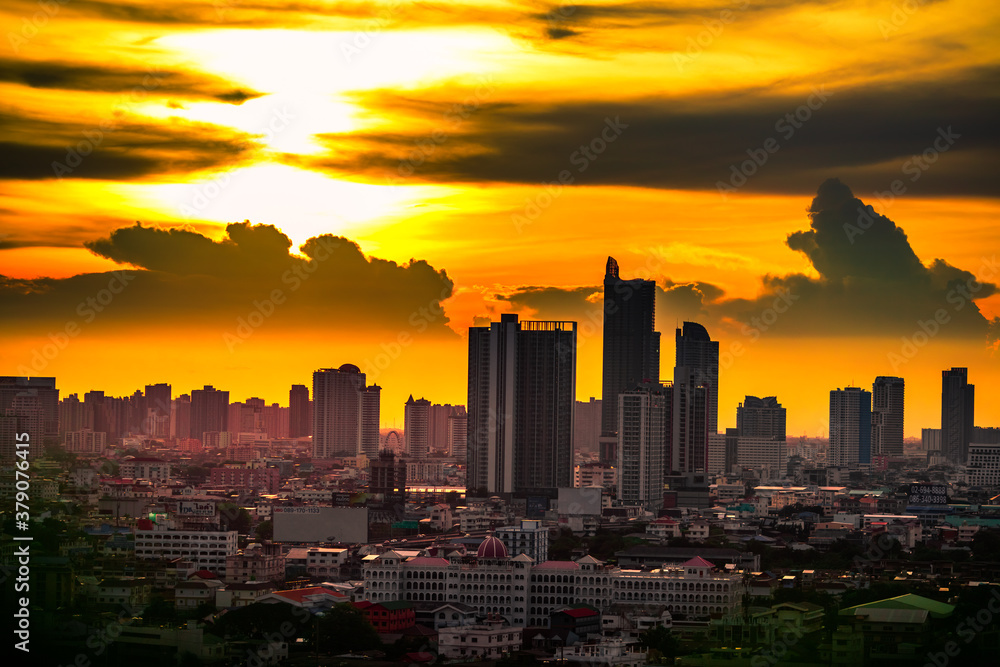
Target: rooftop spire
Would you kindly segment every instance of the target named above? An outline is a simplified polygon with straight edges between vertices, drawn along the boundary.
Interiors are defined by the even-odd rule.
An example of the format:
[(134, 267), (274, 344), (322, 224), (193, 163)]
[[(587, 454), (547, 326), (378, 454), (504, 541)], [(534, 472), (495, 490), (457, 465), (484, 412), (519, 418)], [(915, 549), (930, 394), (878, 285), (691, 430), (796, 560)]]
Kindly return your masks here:
[(619, 269), (617, 261), (613, 257), (609, 256), (607, 261), (606, 270), (606, 278), (619, 278)]

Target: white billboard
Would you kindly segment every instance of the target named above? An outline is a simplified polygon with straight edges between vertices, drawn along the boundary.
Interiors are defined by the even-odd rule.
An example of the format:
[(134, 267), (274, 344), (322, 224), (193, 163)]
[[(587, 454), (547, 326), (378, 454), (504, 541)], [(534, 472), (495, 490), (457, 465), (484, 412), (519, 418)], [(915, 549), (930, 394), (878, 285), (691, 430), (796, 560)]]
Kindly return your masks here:
[(213, 517), (216, 513), (216, 503), (213, 501), (201, 501), (188, 500), (177, 502), (177, 514), (183, 517), (188, 516)]
[(273, 538), (275, 542), (323, 542), (366, 543), (368, 539), (368, 508), (315, 506), (281, 507), (272, 507)]

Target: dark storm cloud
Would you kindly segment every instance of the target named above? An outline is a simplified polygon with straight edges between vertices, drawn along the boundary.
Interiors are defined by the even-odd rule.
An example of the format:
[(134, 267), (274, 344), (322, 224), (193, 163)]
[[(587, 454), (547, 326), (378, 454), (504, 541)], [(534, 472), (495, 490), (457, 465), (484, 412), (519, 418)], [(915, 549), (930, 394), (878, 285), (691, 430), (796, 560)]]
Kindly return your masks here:
[[(987, 320), (974, 302), (997, 293), (996, 280), (1000, 279), (1000, 256), (985, 253), (976, 267), (958, 268), (939, 258), (925, 266), (915, 254), (903, 230), (887, 217), (877, 214), (836, 178), (823, 183), (809, 208), (810, 230), (788, 234), (787, 246), (807, 256), (820, 277), (811, 277), (800, 273), (762, 276), (762, 293), (755, 299), (728, 298), (720, 287), (704, 282), (679, 283), (667, 278), (658, 278), (656, 312), (658, 329), (668, 332), (673, 321), (694, 320), (705, 324), (712, 332), (724, 327), (737, 333), (769, 331), (768, 335), (784, 336), (903, 337), (932, 328), (941, 337), (995, 340), (1000, 329), (1000, 319)], [(542, 318), (557, 316), (562, 319), (593, 320), (595, 305), (581, 296), (591, 294), (598, 288), (549, 288), (529, 287), (505, 296), (515, 310), (525, 305)], [(628, 266), (622, 266), (622, 276), (629, 277)], [(600, 315), (600, 301), (596, 302), (596, 313)]]
[(887, 191), (897, 179), (910, 194), (997, 196), (995, 174), (1000, 168), (1000, 128), (994, 120), (1000, 116), (1000, 68), (985, 68), (953, 75), (949, 81), (923, 81), (838, 90), (817, 79), (812, 90), (799, 96), (777, 96), (760, 89), (718, 96), (649, 98), (625, 102), (495, 103), (478, 105), (461, 123), (448, 123), (448, 113), (460, 100), (416, 100), (383, 90), (360, 99), (373, 112), (407, 121), (434, 122), (447, 141), (429, 142), (424, 134), (372, 131), (322, 137), (331, 151), (309, 164), (318, 168), (364, 175), (375, 180), (401, 177), (436, 182), (483, 182), (536, 183), (553, 181), (566, 169), (578, 184), (714, 190), (722, 183), (730, 190), (806, 194), (834, 170), (864, 192)]
[(595, 301), (592, 299), (597, 295), (603, 295), (603, 288), (599, 286), (587, 286), (567, 289), (554, 287), (526, 286), (521, 287), (510, 293), (496, 295), (497, 300), (509, 302), (512, 312), (527, 309), (538, 314), (538, 319), (565, 320), (578, 320), (581, 312), (596, 310), (599, 314), (602, 307), (602, 297)]
[(43, 179), (55, 177), (124, 180), (155, 174), (188, 173), (199, 170), (234, 165), (246, 159), (253, 145), (252, 136), (214, 125), (175, 120), (162, 124), (127, 121), (124, 115), (110, 115), (96, 122), (75, 124), (0, 113), (0, 148), (5, 158), (0, 164), (0, 179)]
[(217, 78), (202, 74), (114, 67), (110, 66), (80, 65), (60, 62), (31, 62), (22, 60), (0, 59), (0, 81), (18, 83), (35, 88), (117, 93), (128, 92), (147, 81), (145, 92), (158, 97), (179, 97), (193, 99), (213, 99), (232, 104), (241, 104), (247, 100), (259, 97), (261, 93), (236, 89)]
[[(412, 260), (405, 265), (364, 255), (357, 244), (345, 238), (327, 235), (312, 238), (300, 247), (302, 256), (290, 254), (291, 241), (272, 225), (228, 224), (226, 238), (219, 242), (188, 230), (145, 227), (137, 223), (86, 245), (94, 254), (139, 268), (119, 272), (93, 273), (66, 278), (17, 279), (0, 277), (0, 311), (14, 315), (6, 320), (21, 325), (61, 327), (64, 322), (82, 317), (93, 308), (89, 301), (111, 285), (124, 286), (96, 319), (104, 326), (216, 326), (231, 329), (236, 318), (259, 308), (264, 314), (273, 307), (277, 330), (328, 329), (332, 331), (401, 330), (412, 328), (411, 318), (421, 310), (440, 313), (440, 302), (452, 294), (453, 284), (444, 271), (433, 268), (424, 260)], [(434, 333), (452, 335), (443, 316), (424, 324)]]

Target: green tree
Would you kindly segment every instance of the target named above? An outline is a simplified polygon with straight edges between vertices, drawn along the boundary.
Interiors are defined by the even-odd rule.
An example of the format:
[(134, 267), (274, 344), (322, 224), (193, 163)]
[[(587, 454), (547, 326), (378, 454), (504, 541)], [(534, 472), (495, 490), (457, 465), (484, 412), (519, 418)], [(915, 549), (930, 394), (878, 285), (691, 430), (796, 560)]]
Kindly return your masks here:
[(381, 646), (380, 638), (374, 628), (364, 617), (362, 612), (349, 603), (343, 603), (333, 607), (318, 620), (319, 651), (329, 654), (338, 654), (377, 648)]
[(663, 626), (657, 626), (646, 631), (639, 636), (640, 642), (649, 649), (649, 657), (651, 661), (664, 664), (668, 662), (672, 663), (674, 658), (680, 655), (681, 651), (679, 642), (669, 629)]
[(273, 539), (273, 525), (271, 520), (267, 520), (260, 523), (255, 530), (255, 534), (258, 540), (263, 541), (269, 541)]

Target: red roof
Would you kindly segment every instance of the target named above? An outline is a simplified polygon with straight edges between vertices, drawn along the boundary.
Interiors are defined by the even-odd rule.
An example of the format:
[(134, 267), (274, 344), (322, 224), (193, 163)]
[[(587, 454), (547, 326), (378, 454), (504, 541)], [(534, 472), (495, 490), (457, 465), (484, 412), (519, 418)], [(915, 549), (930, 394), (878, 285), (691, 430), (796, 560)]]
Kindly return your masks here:
[(489, 535), (478, 548), (477, 553), (477, 558), (504, 558), (508, 557), (508, 552), (504, 543), (493, 535)]
[(324, 594), (338, 598), (343, 598), (347, 596), (322, 587), (306, 587), (308, 588), (292, 589), (281, 591), (276, 591), (273, 595), (279, 595), (287, 599), (302, 603), (306, 597), (320, 594)]
[(574, 618), (582, 618), (587, 617), (594, 616), (598, 615), (598, 612), (592, 609), (586, 608), (578, 608), (574, 609), (570, 609), (562, 610), (562, 612)]
[(549, 560), (535, 565), (533, 569), (545, 569), (568, 570), (575, 570), (579, 568), (579, 566), (576, 562), (570, 561)]
[(405, 564), (409, 565), (434, 566), (445, 566), (449, 565), (449, 561), (447, 559), (439, 557), (414, 557), (405, 561)]
[(683, 564), (684, 567), (703, 567), (714, 568), (715, 565), (701, 557), (694, 557), (688, 561)]
[(202, 569), (192, 574), (189, 578), (193, 578), (196, 577), (202, 579), (216, 579), (218, 578), (216, 574), (208, 570)]

